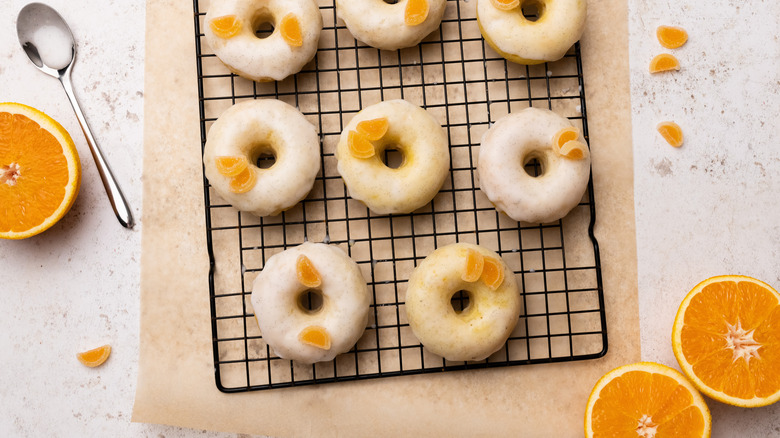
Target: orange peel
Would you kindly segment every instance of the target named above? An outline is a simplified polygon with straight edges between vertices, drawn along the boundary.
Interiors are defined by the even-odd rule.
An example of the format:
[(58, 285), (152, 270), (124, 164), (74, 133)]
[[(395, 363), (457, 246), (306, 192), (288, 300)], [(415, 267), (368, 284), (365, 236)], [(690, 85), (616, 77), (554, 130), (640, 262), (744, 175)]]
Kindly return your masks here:
[(309, 326), (302, 330), (298, 337), (301, 342), (308, 345), (325, 350), (330, 350), (331, 346), (331, 339), (325, 328), (318, 326)]
[(294, 14), (290, 13), (283, 17), (280, 23), (279, 28), (282, 38), (292, 47), (301, 47), (303, 44), (303, 38), (300, 23), (297, 17)]
[(223, 156), (217, 156), (215, 159), (216, 170), (223, 176), (231, 177), (236, 176), (243, 172), (248, 166), (248, 159), (245, 157)]
[(668, 49), (675, 49), (680, 47), (686, 43), (688, 39), (688, 34), (682, 27), (666, 26), (662, 25), (657, 28), (656, 35), (659, 42), (662, 46)]
[(468, 248), (466, 256), (466, 266), (461, 275), (462, 280), (468, 282), (475, 282), (479, 280), (482, 275), (485, 264), (485, 258), (480, 252)]
[(227, 15), (214, 18), (209, 22), (209, 26), (213, 33), (217, 36), (224, 39), (232, 38), (240, 32), (242, 28), (242, 22), (234, 15)]
[(363, 134), (357, 131), (350, 131), (348, 135), (348, 145), (350, 153), (356, 158), (366, 159), (374, 156), (376, 152), (374, 147), (365, 134)]
[(495, 290), (499, 288), (504, 280), (504, 270), (501, 262), (490, 257), (485, 257), (483, 269), (480, 278), (491, 290)]
[(429, 11), (429, 5), (427, 0), (409, 0), (406, 6), (404, 20), (405, 18), (405, 24), (409, 26), (415, 26), (423, 23), (427, 18)]
[(674, 122), (670, 121), (663, 121), (656, 126), (657, 130), (668, 143), (672, 146), (678, 148), (682, 146), (684, 139), (682, 131), (679, 125)]
[(245, 193), (252, 189), (256, 184), (257, 180), (257, 176), (253, 168), (246, 168), (240, 173), (231, 179), (229, 186), (230, 190), (234, 193), (238, 194)]
[(388, 130), (389, 126), (387, 117), (377, 118), (378, 119), (365, 120), (358, 123), (356, 127), (356, 131), (366, 136), (369, 141), (377, 141), (384, 137)]
[(107, 360), (110, 355), (111, 351), (111, 346), (107, 344), (97, 348), (83, 352), (77, 353), (77, 359), (84, 365), (91, 368), (99, 366), (103, 364)]
[(651, 60), (649, 69), (650, 73), (656, 73), (675, 70), (675, 71), (680, 70), (680, 65), (678, 59), (672, 55), (664, 53), (658, 55)]
[(296, 263), (296, 275), (299, 282), (303, 285), (310, 288), (315, 288), (321, 286), (321, 276), (310, 260), (306, 255), (302, 254), (298, 256)]

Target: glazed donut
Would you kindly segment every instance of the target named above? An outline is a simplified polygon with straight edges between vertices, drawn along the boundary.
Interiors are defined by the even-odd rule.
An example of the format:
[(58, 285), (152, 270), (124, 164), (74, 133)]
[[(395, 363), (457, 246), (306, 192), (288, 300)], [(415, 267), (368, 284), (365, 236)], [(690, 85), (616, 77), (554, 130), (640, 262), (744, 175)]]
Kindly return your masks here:
[[(255, 279), (251, 296), (251, 303), (264, 340), (279, 357), (306, 363), (312, 363), (333, 360), (338, 354), (348, 351), (358, 340), (366, 328), (371, 300), (367, 285), (356, 263), (338, 247), (319, 243), (306, 242), (298, 246), (274, 255), (268, 259), (259, 275)], [(321, 307), (311, 310), (301, 301), (310, 290), (321, 297)]]
[[(521, 64), (536, 64), (555, 61), (561, 59), (569, 49), (573, 45), (581, 38), (584, 29), (586, 17), (586, 0), (477, 0), (477, 20), (481, 33), (490, 46), (502, 56), (510, 61)], [(524, 5), (536, 6), (538, 18), (535, 22), (524, 17), (522, 10)]]
[[(456, 243), (439, 248), (426, 257), (411, 274), (405, 300), (406, 314), (412, 331), (426, 349), (451, 361), (473, 361), (485, 359), (503, 346), (517, 323), (521, 310), (521, 298), (514, 273), (495, 252), (480, 246), (464, 243)], [(469, 298), (468, 305), (458, 313), (454, 308), (450, 300), (458, 291), (467, 291)]]
[[(342, 177), (351, 197), (362, 202), (372, 211), (379, 214), (408, 213), (423, 206), (432, 200), (441, 187), (449, 171), (449, 150), (447, 137), (442, 127), (427, 111), (404, 100), (383, 101), (365, 108), (353, 117), (342, 133), (335, 154), (338, 161), (337, 170)], [(398, 149), (403, 156), (403, 161), (399, 168), (388, 167), (381, 159), (386, 149)]]
[(378, 49), (389, 50), (395, 50), (415, 46), (439, 27), (446, 8), (447, 0), (400, 0), (393, 4), (387, 2), (383, 0), (336, 0), (336, 10), (338, 17), (342, 19), (353, 36), (358, 40)]
[[(499, 119), (483, 136), (479, 152), (477, 168), (481, 189), (498, 210), (505, 213), (514, 220), (533, 223), (543, 223), (555, 221), (563, 217), (580, 202), (589, 182), (590, 170), (590, 156), (584, 140), (569, 120), (546, 109), (527, 108), (518, 112), (512, 113)], [(525, 172), (524, 165), (535, 159), (539, 162), (541, 174), (535, 177)], [(553, 147), (557, 138), (569, 149), (564, 153)]]
[[(203, 31), (208, 44), (218, 58), (234, 73), (255, 81), (278, 81), (298, 72), (315, 56), (321, 31), (323, 26), (321, 13), (315, 1), (311, 0), (211, 0), (204, 22)], [(266, 23), (272, 23), (275, 32), (265, 38), (259, 38), (255, 33), (258, 27)]]
[[(320, 147), (319, 138), (313, 125), (295, 108), (281, 101), (272, 99), (262, 99), (238, 103), (224, 112), (210, 128), (203, 157), (205, 175), (211, 185), (218, 194), (237, 209), (253, 213), (258, 216), (276, 215), (293, 206), (305, 197), (312, 188), (315, 178), (320, 169)], [(264, 153), (275, 156), (275, 163), (269, 168), (258, 168), (256, 162)]]

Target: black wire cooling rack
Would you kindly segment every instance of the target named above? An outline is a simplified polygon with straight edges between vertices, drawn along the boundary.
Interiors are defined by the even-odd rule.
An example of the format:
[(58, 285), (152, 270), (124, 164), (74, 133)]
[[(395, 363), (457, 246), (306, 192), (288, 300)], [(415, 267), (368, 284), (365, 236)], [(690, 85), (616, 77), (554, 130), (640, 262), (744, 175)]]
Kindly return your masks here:
[[(322, 148), (322, 169), (309, 196), (296, 207), (275, 217), (260, 218), (237, 211), (220, 198), (204, 178), (205, 214), (211, 269), (209, 278), (216, 385), (224, 393), (436, 372), (591, 359), (604, 355), (608, 347), (598, 243), (593, 234), (595, 211), (592, 182), (580, 204), (560, 222), (545, 224), (518, 223), (498, 213), (479, 190), (475, 164), (480, 139), (491, 123), (507, 113), (531, 106), (549, 108), (578, 124), (588, 139), (580, 48), (577, 44), (561, 61), (535, 66), (522, 66), (507, 62), (484, 44), (475, 19), (475, 2), (449, 0), (442, 26), (418, 46), (400, 51), (379, 51), (356, 41), (336, 15), (333, 0), (318, 0), (325, 23), (316, 58), (298, 74), (281, 82), (256, 83), (231, 74), (210, 51), (201, 31), (208, 0), (194, 0), (194, 13), (202, 147), (212, 122), (231, 105), (247, 99), (276, 98), (296, 106), (319, 130)], [(249, 300), (253, 282), (268, 257), (308, 240), (339, 245), (359, 264), (374, 297), (368, 327), (356, 346), (331, 362), (307, 365), (278, 358), (263, 341)], [(514, 271), (523, 290), (524, 313), (505, 346), (486, 360), (478, 362), (449, 362), (425, 350), (408, 327), (403, 306), (407, 282), (412, 269), (435, 248), (459, 241), (477, 243), (498, 252)], [(445, 126), (451, 146), (451, 175), (431, 204), (406, 215), (376, 215), (348, 196), (336, 169), (334, 151), (343, 127), (363, 106), (400, 97), (427, 109)]]

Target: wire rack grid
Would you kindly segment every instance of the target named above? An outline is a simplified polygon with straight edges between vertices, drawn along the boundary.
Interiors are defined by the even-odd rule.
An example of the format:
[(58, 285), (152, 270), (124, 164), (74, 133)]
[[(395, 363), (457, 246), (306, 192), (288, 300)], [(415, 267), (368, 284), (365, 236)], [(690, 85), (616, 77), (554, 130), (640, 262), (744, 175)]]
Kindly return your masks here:
[[(294, 208), (274, 217), (259, 218), (236, 210), (214, 192), (204, 177), (204, 189), (208, 252), (212, 260), (209, 279), (216, 385), (224, 393), (424, 373), (591, 359), (606, 354), (607, 336), (598, 245), (593, 232), (595, 217), (592, 182), (579, 205), (561, 221), (545, 224), (518, 223), (497, 212), (480, 190), (475, 167), (480, 137), (502, 115), (530, 106), (549, 108), (575, 122), (588, 139), (581, 59), (578, 44), (559, 62), (526, 67), (507, 62), (485, 44), (476, 25), (475, 2), (449, 0), (442, 26), (416, 47), (395, 51), (379, 51), (356, 41), (337, 17), (333, 0), (318, 0), (325, 24), (316, 57), (299, 73), (281, 82), (257, 83), (232, 75), (210, 51), (201, 31), (209, 0), (193, 0), (202, 148), (212, 123), (231, 105), (247, 99), (277, 98), (296, 106), (319, 130), (321, 141), (321, 171), (309, 196)], [(354, 348), (330, 362), (308, 365), (281, 359), (264, 343), (249, 300), (253, 282), (268, 257), (306, 241), (326, 242), (340, 246), (358, 263), (373, 295), (368, 327)], [(404, 301), (407, 280), (413, 268), (435, 248), (455, 242), (473, 242), (497, 251), (514, 271), (523, 292), (523, 314), (505, 346), (486, 360), (478, 362), (450, 362), (427, 351), (412, 334), (405, 316)], [(451, 173), (443, 188), (429, 205), (406, 215), (375, 215), (349, 196), (336, 169), (334, 151), (343, 127), (362, 107), (393, 98), (403, 98), (430, 111), (446, 128), (451, 148)], [(259, 159), (260, 168), (273, 164), (273, 156)], [(453, 297), (453, 307), (464, 306), (462, 294)], [(528, 164), (527, 172), (539, 172), (535, 163)]]

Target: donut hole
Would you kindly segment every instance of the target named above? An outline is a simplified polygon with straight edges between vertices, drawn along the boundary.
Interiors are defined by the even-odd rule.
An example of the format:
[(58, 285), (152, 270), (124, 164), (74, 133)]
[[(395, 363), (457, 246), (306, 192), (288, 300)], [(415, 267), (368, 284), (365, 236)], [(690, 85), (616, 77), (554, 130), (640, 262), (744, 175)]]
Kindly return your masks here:
[(381, 154), (379, 154), (381, 160), (383, 164), (389, 168), (394, 169), (398, 169), (403, 165), (405, 160), (405, 156), (403, 151), (400, 145), (396, 144), (389, 144), (384, 146), (384, 149)]
[(268, 12), (260, 11), (257, 15), (252, 22), (253, 24), (252, 28), (254, 33), (256, 37), (260, 39), (264, 39), (269, 37), (275, 32), (274, 20), (273, 16)]
[(316, 289), (308, 289), (299, 294), (297, 301), (299, 308), (304, 312), (308, 314), (314, 314), (319, 312), (323, 306), (323, 295), (321, 291)]
[(251, 162), (255, 164), (258, 168), (263, 169), (269, 169), (275, 165), (276, 161), (276, 153), (273, 147), (267, 144), (261, 144), (252, 148)]
[(450, 303), (454, 311), (458, 314), (460, 314), (468, 310), (471, 304), (471, 292), (466, 290), (460, 290), (455, 292), (450, 299)]
[(396, 4), (401, 0), (382, 0), (387, 4)]
[(535, 178), (543, 175), (545, 171), (545, 162), (542, 156), (534, 154), (529, 154), (523, 162), (523, 167), (526, 173), (530, 176)]
[(527, 0), (522, 2), (520, 9), (523, 15), (528, 21), (535, 22), (541, 18), (545, 11), (545, 5), (544, 1), (538, 0)]

